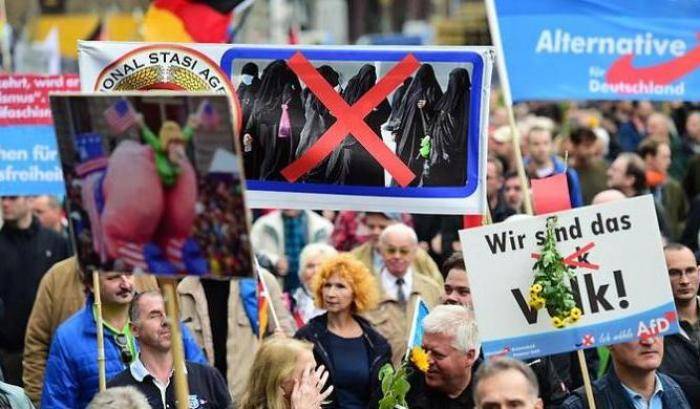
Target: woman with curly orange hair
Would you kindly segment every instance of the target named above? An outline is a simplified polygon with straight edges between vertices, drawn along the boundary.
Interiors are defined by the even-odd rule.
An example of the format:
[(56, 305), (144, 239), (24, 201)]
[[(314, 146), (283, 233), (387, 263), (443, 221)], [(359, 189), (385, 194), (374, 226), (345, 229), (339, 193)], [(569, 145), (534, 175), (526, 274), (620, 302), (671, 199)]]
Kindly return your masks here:
[(381, 397), (381, 386), (378, 379), (379, 369), (391, 360), (391, 349), (387, 340), (374, 329), (368, 321), (358, 315), (376, 307), (379, 297), (378, 286), (372, 273), (359, 261), (349, 254), (340, 254), (326, 260), (320, 267), (312, 282), (312, 289), (317, 307), (325, 309), (326, 313), (312, 319), (296, 333), (295, 337), (309, 341), (314, 345), (313, 353), (317, 362), (329, 369), (329, 381), (334, 387), (334, 391), (330, 398), (331, 403), (323, 408), (376, 408)]

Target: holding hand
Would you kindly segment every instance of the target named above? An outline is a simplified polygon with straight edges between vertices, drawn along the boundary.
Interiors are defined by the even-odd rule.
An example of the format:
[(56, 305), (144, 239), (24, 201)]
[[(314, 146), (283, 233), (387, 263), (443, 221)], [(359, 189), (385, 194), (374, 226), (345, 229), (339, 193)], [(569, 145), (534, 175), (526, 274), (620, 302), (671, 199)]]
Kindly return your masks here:
[(426, 100), (424, 99), (422, 99), (417, 102), (417, 107), (421, 109), (426, 106)]

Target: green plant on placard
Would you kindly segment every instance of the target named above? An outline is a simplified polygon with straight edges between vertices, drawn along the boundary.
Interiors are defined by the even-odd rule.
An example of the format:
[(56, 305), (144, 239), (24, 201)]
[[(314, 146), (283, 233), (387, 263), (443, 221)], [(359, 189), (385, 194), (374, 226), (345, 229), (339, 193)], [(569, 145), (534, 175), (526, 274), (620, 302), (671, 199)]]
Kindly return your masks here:
[(421, 156), (426, 159), (430, 156), (430, 152), (432, 147), (431, 139), (429, 135), (426, 135), (421, 139), (420, 144), (419, 152), (420, 156)]
[(542, 254), (532, 267), (535, 274), (534, 282), (530, 289), (529, 305), (537, 310), (546, 307), (550, 314), (553, 326), (557, 328), (562, 328), (574, 323), (580, 319), (582, 312), (576, 305), (570, 286), (570, 280), (574, 277), (574, 273), (557, 250), (554, 230), (557, 224), (557, 216), (547, 217), (546, 226), (546, 238), (542, 250)]

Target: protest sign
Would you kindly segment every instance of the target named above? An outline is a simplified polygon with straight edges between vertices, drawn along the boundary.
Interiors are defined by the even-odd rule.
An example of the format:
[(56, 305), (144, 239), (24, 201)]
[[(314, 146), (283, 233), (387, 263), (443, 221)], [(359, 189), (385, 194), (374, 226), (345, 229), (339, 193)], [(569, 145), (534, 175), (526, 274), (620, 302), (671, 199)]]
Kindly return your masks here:
[[(51, 107), (56, 123), (56, 132), (64, 174), (72, 227), (79, 262), (83, 270), (146, 272), (166, 276), (194, 275), (208, 277), (252, 276), (251, 252), (238, 149), (234, 143), (229, 101), (224, 95), (150, 94), (116, 96), (72, 94), (51, 96)], [(204, 110), (216, 111), (221, 119), (216, 128), (202, 127)], [(71, 120), (76, 126), (67, 126)]]
[(487, 0), (491, 23), (498, 32), (494, 34), (495, 45), (503, 51), (513, 99), (517, 101), (527, 100), (578, 99), (603, 100), (638, 99), (700, 101), (700, 45), (697, 38), (700, 2), (665, 0), (623, 0), (612, 2), (601, 0), (583, 0), (563, 1), (553, 0), (531, 1), (509, 0)]
[(82, 42), (79, 47), (80, 65), (84, 91), (110, 92), (131, 89), (147, 90), (158, 89), (211, 90), (233, 96), (245, 166), (247, 198), (251, 207), (309, 208), (343, 210), (386, 211), (451, 214), (482, 214), (485, 208), (486, 121), (488, 117), (488, 99), (493, 53), (489, 47), (425, 48), (415, 47), (279, 47), (193, 44), (189, 45)]
[(64, 190), (61, 169), (53, 130), (48, 94), (53, 91), (74, 91), (79, 89), (79, 78), (75, 75), (52, 76), (30, 75), (9, 75), (0, 75), (0, 195), (64, 195)]
[(558, 225), (555, 234), (558, 250), (576, 273), (570, 284), (576, 303), (583, 313), (578, 322), (562, 329), (555, 329), (546, 309), (537, 310), (528, 305), (528, 292), (534, 280), (533, 266), (545, 240), (545, 225), (548, 216), (538, 216), (527, 219), (460, 231), (477, 321), (485, 355), (507, 355), (524, 359), (634, 340), (653, 335), (669, 335), (679, 330), (652, 199), (650, 195), (602, 205), (593, 206), (557, 213)]

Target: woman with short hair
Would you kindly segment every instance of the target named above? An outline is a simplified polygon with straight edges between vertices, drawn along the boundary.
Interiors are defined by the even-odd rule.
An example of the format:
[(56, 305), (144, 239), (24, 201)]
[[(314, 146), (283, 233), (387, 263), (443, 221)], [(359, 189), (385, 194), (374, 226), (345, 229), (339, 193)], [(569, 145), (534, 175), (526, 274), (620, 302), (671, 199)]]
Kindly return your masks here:
[(381, 387), (378, 377), (379, 369), (391, 360), (391, 349), (387, 340), (374, 329), (368, 321), (358, 315), (376, 307), (379, 296), (378, 286), (372, 273), (359, 261), (349, 254), (341, 254), (328, 259), (321, 266), (312, 283), (312, 288), (317, 307), (325, 309), (326, 313), (312, 319), (296, 333), (295, 337), (313, 342), (315, 359), (329, 370), (330, 380), (335, 389), (326, 408), (376, 408), (381, 397)]

